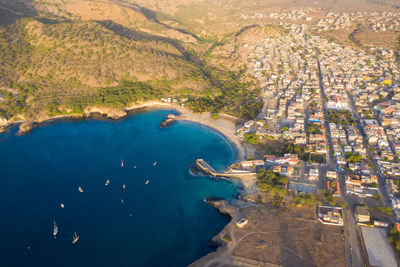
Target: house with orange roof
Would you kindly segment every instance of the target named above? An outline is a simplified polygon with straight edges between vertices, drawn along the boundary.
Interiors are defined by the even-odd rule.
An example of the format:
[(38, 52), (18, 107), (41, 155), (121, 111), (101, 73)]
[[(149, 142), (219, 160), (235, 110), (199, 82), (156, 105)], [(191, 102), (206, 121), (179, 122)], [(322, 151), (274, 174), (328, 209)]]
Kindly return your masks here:
[(334, 197), (335, 196), (337, 197), (340, 196), (340, 186), (339, 182), (336, 182), (328, 180), (326, 183), (326, 187), (327, 191), (332, 193)]

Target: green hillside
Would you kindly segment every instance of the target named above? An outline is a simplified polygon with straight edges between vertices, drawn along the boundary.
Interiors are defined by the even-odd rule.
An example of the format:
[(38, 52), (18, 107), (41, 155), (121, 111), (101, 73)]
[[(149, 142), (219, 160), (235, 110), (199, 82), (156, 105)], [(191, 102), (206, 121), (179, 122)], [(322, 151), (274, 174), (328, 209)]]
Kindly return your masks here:
[(196, 111), (224, 112), (243, 117), (254, 117), (260, 106), (254, 84), (240, 82), (239, 76), (217, 62), (212, 61), (203, 55), (216, 41), (199, 38), (190, 32), (159, 21), (158, 16), (131, 3), (119, 1), (33, 1), (32, 7), (24, 1), (6, 1), (7, 5), (0, 3), (0, 9), (4, 16), (0, 26), (0, 97), (0, 116), (13, 120), (25, 119), (34, 121), (38, 117), (77, 113), (81, 113), (85, 107), (92, 106), (122, 108), (134, 103), (166, 96), (189, 98), (189, 107)]

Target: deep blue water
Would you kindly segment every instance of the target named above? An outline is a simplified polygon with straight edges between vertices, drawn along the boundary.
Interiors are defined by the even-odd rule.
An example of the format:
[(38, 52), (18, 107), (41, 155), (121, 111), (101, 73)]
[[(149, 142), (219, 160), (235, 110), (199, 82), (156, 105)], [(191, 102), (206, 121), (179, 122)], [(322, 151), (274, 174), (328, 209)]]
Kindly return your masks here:
[[(224, 181), (215, 181), (206, 177), (191, 176), (188, 168), (198, 158), (204, 158), (217, 169), (222, 169), (232, 162), (234, 155), (233, 147), (218, 133), (200, 125), (188, 122), (179, 122), (168, 128), (159, 128), (159, 123), (172, 111), (162, 110), (154, 110), (132, 115), (121, 121), (86, 120), (82, 121), (61, 121), (37, 128), (25, 136), (17, 136), (15, 128), (0, 136), (0, 266), (185, 266), (211, 251), (208, 245), (209, 240), (225, 226), (229, 219), (203, 202), (204, 197), (212, 195), (231, 199), (236, 193), (237, 185)], [(52, 236), (54, 218), (59, 226), (59, 234), (55, 240)], [(72, 246), (72, 235), (75, 230), (81, 238)], [(83, 193), (78, 192), (79, 185), (84, 189)], [(107, 188), (105, 182), (108, 177), (110, 184)], [(65, 206), (64, 210), (59, 206), (62, 201)], [(121, 169), (121, 158), (125, 166)], [(154, 160), (158, 163), (153, 168)], [(149, 184), (144, 184), (148, 178)], [(124, 183), (127, 189), (122, 189)]]

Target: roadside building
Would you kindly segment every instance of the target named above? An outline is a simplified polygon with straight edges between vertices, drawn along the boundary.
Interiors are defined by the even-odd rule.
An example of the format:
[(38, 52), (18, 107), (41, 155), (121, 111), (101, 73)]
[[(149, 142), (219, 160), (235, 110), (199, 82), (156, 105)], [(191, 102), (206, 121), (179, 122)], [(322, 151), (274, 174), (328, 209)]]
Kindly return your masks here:
[(327, 171), (326, 176), (326, 178), (331, 179), (332, 179), (336, 180), (337, 178), (337, 172), (333, 171)]
[(248, 168), (256, 166), (264, 166), (264, 161), (262, 160), (253, 160), (249, 161), (245, 161), (241, 162), (242, 167), (244, 168)]
[(370, 220), (370, 215), (367, 207), (365, 206), (356, 206), (355, 217), (357, 222), (360, 223), (368, 223)]
[(327, 191), (332, 193), (333, 195), (333, 196), (337, 197), (340, 196), (340, 187), (339, 182), (332, 181), (328, 180), (326, 183), (326, 187)]
[(309, 172), (309, 179), (312, 180), (317, 180), (319, 175), (319, 173), (318, 169), (310, 169)]
[(321, 223), (326, 224), (332, 225), (343, 226), (343, 212), (342, 208), (338, 207), (326, 206), (318, 206), (318, 219)]
[(388, 241), (387, 232), (386, 234), (386, 229), (380, 228), (373, 228), (364, 226), (360, 226), (362, 235), (368, 256), (369, 266), (390, 267), (394, 267), (398, 266), (396, 262), (395, 256), (392, 248)]
[(236, 224), (238, 228), (242, 228), (248, 224), (248, 220), (245, 218), (244, 218), (240, 219), (240, 220), (236, 222)]
[(385, 221), (382, 221), (374, 219), (373, 221), (373, 225), (376, 227), (380, 227), (387, 228), (389, 227), (389, 223)]

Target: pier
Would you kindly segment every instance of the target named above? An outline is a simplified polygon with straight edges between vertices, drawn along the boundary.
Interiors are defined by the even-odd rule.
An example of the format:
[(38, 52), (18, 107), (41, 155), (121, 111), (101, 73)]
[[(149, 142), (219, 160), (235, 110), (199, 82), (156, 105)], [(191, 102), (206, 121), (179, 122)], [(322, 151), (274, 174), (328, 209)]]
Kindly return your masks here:
[(218, 172), (213, 168), (203, 159), (197, 159), (196, 161), (196, 165), (205, 173), (212, 176), (217, 177), (237, 178), (241, 179), (246, 178), (256, 178), (256, 173), (248, 171), (245, 172), (235, 173), (227, 171), (228, 172)]

